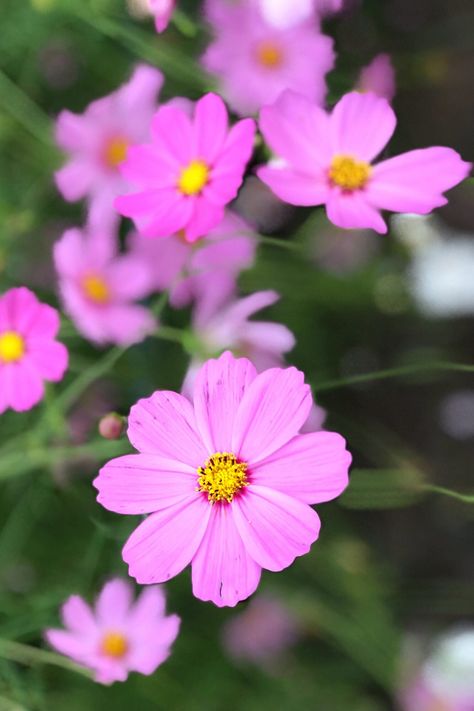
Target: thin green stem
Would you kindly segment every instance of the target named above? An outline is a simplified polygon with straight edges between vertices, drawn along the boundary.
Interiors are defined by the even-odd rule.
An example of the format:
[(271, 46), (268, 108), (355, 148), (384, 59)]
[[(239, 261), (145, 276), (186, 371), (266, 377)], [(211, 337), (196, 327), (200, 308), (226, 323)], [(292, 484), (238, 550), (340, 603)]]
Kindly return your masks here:
[(17, 121), (29, 133), (41, 143), (50, 150), (54, 148), (51, 132), (51, 121), (38, 105), (0, 69), (0, 104), (3, 110)]
[(474, 504), (474, 494), (463, 494), (459, 492), (451, 490), (447, 488), (439, 486), (433, 485), (425, 485), (423, 490), (430, 492), (439, 494), (453, 498), (464, 503), (470, 504)]
[(91, 671), (79, 666), (62, 656), (39, 648), (4, 639), (0, 639), (0, 656), (5, 659), (28, 666), (33, 666), (39, 664), (48, 664), (75, 672), (86, 677), (91, 678)]

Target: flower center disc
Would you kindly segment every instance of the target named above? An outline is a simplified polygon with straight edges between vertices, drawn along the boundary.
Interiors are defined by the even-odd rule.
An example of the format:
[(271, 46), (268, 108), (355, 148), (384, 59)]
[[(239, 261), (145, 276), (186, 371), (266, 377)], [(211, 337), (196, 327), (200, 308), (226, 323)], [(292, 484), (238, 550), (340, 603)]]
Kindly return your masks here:
[(104, 637), (101, 644), (101, 652), (105, 655), (117, 659), (123, 658), (129, 649), (128, 641), (122, 633), (116, 632), (107, 632)]
[(266, 68), (273, 69), (282, 65), (283, 61), (283, 54), (280, 48), (276, 43), (269, 41), (263, 41), (257, 47), (256, 54), (259, 64)]
[(203, 466), (198, 469), (198, 491), (207, 493), (209, 501), (213, 503), (226, 500), (229, 504), (233, 499), (235, 494), (248, 484), (246, 473), (248, 467), (247, 463), (238, 461), (234, 454), (225, 452), (217, 452), (210, 457)]
[(179, 190), (185, 195), (190, 196), (199, 194), (208, 182), (209, 178), (209, 168), (204, 161), (198, 160), (193, 160), (187, 167), (182, 170), (178, 183)]
[(118, 137), (110, 140), (105, 147), (104, 156), (104, 161), (109, 168), (115, 169), (126, 160), (129, 144), (125, 138)]
[(103, 278), (96, 275), (91, 274), (85, 276), (82, 280), (82, 286), (86, 296), (92, 301), (98, 304), (106, 304), (110, 299), (110, 290), (107, 284)]
[(346, 191), (352, 191), (362, 189), (366, 184), (370, 177), (372, 170), (371, 165), (363, 161), (358, 161), (350, 156), (341, 155), (335, 157), (332, 162), (329, 171), (329, 177), (332, 183), (340, 187)]
[(0, 361), (7, 363), (17, 362), (22, 358), (25, 352), (25, 343), (23, 338), (17, 333), (13, 331), (7, 331), (0, 335)]

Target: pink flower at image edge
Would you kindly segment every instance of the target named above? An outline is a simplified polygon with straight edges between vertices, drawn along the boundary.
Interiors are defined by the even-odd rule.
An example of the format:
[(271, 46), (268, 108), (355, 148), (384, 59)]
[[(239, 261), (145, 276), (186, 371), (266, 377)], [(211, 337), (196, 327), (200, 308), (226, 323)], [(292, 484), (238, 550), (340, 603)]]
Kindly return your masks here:
[(328, 501), (339, 495), (347, 485), (351, 458), (340, 435), (328, 432), (299, 433), (311, 410), (312, 395), (302, 373), (294, 368), (270, 369), (258, 374), (249, 359), (236, 359), (227, 351), (217, 360), (206, 361), (196, 378), (193, 403), (175, 392), (159, 391), (135, 405), (130, 412), (128, 437), (139, 453), (113, 459), (103, 467), (93, 484), (99, 491), (97, 499), (105, 508), (122, 514), (149, 515), (130, 536), (123, 550), (123, 557), (129, 566), (129, 573), (142, 585), (170, 580), (192, 562), (192, 590), (197, 598), (213, 601), (217, 606), (233, 606), (253, 593), (258, 586), (262, 568), (276, 572), (288, 567), (296, 557), (306, 554), (319, 535), (320, 521), (310, 504)]
[(167, 28), (176, 5), (176, 0), (148, 0), (151, 13), (154, 15), (156, 29), (158, 33), (162, 33)]

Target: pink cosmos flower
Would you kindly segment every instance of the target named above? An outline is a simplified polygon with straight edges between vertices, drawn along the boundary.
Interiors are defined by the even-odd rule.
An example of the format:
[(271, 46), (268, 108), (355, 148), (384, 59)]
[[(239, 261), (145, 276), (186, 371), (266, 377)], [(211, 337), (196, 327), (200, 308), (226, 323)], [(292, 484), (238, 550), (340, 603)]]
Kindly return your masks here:
[(44, 397), (44, 381), (59, 382), (63, 377), (68, 364), (68, 353), (66, 347), (55, 339), (60, 327), (59, 313), (50, 306), (39, 302), (35, 294), (25, 287), (10, 289), (0, 297), (0, 415), (10, 408), (18, 412), (29, 410)]
[(159, 291), (170, 289), (170, 303), (176, 308), (181, 308), (198, 299), (204, 313), (213, 310), (215, 302), (220, 302), (234, 292), (237, 276), (241, 270), (249, 268), (253, 263), (257, 244), (255, 234), (247, 223), (228, 209), (221, 223), (196, 243), (191, 244), (184, 239), (182, 235), (173, 235), (167, 238), (151, 239), (138, 234), (132, 235), (131, 246), (131, 253), (146, 259), (152, 271), (152, 282), (155, 289)]
[(371, 92), (390, 101), (392, 100), (395, 95), (396, 90), (395, 77), (395, 71), (390, 56), (383, 53), (376, 56), (369, 65), (362, 69), (357, 83), (356, 90), (362, 92)]
[(161, 33), (167, 28), (176, 5), (176, 0), (148, 0), (150, 10), (155, 18), (155, 24), (157, 32)]
[(323, 15), (337, 12), (342, 9), (343, 0), (290, 0), (258, 0), (261, 12), (267, 23), (281, 29), (289, 28), (314, 16), (315, 12), (319, 15)]
[(165, 595), (160, 587), (151, 587), (142, 592), (134, 603), (130, 584), (117, 578), (106, 583), (97, 600), (94, 611), (79, 595), (72, 595), (62, 606), (61, 615), (65, 630), (50, 629), (45, 632), (46, 640), (54, 649), (93, 671), (95, 680), (103, 684), (109, 685), (116, 681), (125, 681), (131, 671), (150, 676), (170, 655), (170, 648), (179, 633), (180, 619), (177, 615), (165, 616)]
[(145, 260), (136, 256), (118, 254), (116, 241), (110, 236), (91, 230), (85, 233), (78, 229), (69, 229), (54, 246), (54, 259), (59, 278), (59, 286), (66, 310), (73, 320), (78, 330), (88, 339), (98, 344), (113, 343), (119, 345), (129, 345), (142, 340), (156, 328), (156, 322), (148, 309), (133, 302), (149, 295), (151, 288), (150, 270)]
[(265, 22), (254, 3), (244, 3), (222, 17), (220, 23), (215, 25), (216, 38), (204, 55), (202, 61), (205, 68), (218, 76), (221, 92), (233, 109), (241, 115), (256, 113), (262, 106), (276, 100), (282, 91), (290, 87), (317, 103), (323, 103), (326, 93), (325, 75), (334, 65), (333, 40), (320, 33), (317, 28), (305, 23), (286, 29), (280, 29)]
[(162, 106), (152, 121), (153, 143), (131, 148), (121, 170), (126, 179), (138, 187), (138, 192), (120, 197), (114, 202), (120, 214), (133, 218), (138, 230), (147, 237), (166, 237), (182, 231), (189, 242), (193, 242), (217, 226), (223, 218), (225, 205), (235, 198), (242, 181), (246, 165), (252, 154), (255, 131), (254, 121), (250, 119), (242, 120), (229, 129), (227, 110), (221, 98), (211, 93), (201, 98), (195, 105), (193, 118), (189, 118), (188, 111), (176, 105)]
[(105, 465), (93, 484), (99, 491), (98, 500), (105, 508), (123, 514), (150, 514), (131, 535), (123, 550), (123, 558), (129, 565), (129, 573), (143, 585), (171, 579), (192, 562), (193, 593), (200, 599), (213, 601), (218, 606), (233, 606), (253, 593), (258, 585), (262, 568), (278, 572), (290, 565), (296, 557), (307, 553), (319, 534), (320, 522), (316, 513), (308, 504), (327, 501), (339, 495), (347, 485), (350, 456), (340, 435), (327, 432), (300, 435), (299, 431), (311, 410), (312, 396), (302, 373), (294, 368), (269, 370), (259, 374), (248, 359), (236, 359), (228, 351), (217, 360), (208, 360), (197, 375), (193, 402), (174, 392), (158, 391), (132, 408), (129, 419), (128, 437), (139, 453), (114, 459)]
[(372, 163), (388, 142), (395, 128), (396, 117), (387, 100), (372, 94), (350, 93), (342, 97), (330, 115), (301, 95), (287, 90), (273, 106), (262, 109), (260, 127), (265, 139), (279, 159), (258, 169), (259, 178), (280, 198), (291, 204), (309, 206), (325, 204), (328, 218), (337, 226), (347, 229), (371, 228), (380, 233), (387, 233), (387, 226), (379, 211), (383, 209), (399, 212), (426, 214), (448, 202), (442, 194), (463, 180), (469, 173), (470, 165), (462, 160), (458, 153), (449, 148), (435, 147), (411, 151), (376, 164)]
[(115, 92), (91, 103), (82, 115), (74, 114), (67, 110), (60, 113), (56, 126), (56, 140), (59, 146), (71, 156), (69, 162), (55, 174), (56, 184), (63, 197), (69, 201), (76, 201), (87, 196), (93, 200), (111, 204), (114, 197), (127, 188), (118, 167), (125, 159), (131, 145), (144, 141), (148, 138), (151, 120), (156, 108), (156, 99), (163, 82), (163, 76), (160, 71), (146, 65), (138, 65), (130, 80)]

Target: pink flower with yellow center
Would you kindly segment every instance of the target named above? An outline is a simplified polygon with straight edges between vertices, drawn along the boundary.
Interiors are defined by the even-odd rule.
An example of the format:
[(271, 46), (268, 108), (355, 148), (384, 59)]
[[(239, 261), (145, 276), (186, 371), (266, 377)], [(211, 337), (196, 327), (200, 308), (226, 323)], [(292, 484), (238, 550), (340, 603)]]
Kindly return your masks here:
[(19, 412), (29, 410), (44, 397), (44, 381), (58, 382), (62, 379), (68, 364), (68, 352), (64, 345), (55, 340), (60, 327), (60, 319), (57, 311), (50, 306), (39, 302), (34, 293), (24, 287), (10, 289), (0, 297), (0, 415), (9, 408)]
[(56, 184), (63, 197), (69, 201), (76, 201), (86, 197), (111, 205), (114, 197), (124, 190), (126, 186), (118, 168), (126, 158), (130, 146), (148, 139), (150, 122), (157, 106), (157, 95), (163, 83), (163, 76), (160, 71), (146, 65), (139, 65), (128, 82), (113, 93), (90, 104), (82, 115), (78, 115), (66, 110), (60, 113), (56, 126), (56, 142), (71, 158), (55, 175)]
[(317, 27), (307, 23), (293, 25), (289, 27), (278, 27), (266, 22), (255, 3), (244, 2), (225, 13), (221, 11), (215, 14), (211, 11), (210, 18), (213, 23), (215, 38), (201, 60), (208, 71), (217, 75), (221, 93), (235, 111), (242, 115), (254, 114), (263, 106), (276, 100), (284, 89), (292, 88), (317, 103), (323, 103), (326, 93), (325, 75), (333, 68), (335, 58), (332, 39), (320, 33)]
[(141, 585), (162, 582), (175, 576), (191, 563), (193, 591), (197, 598), (213, 601), (217, 606), (233, 606), (253, 593), (258, 585), (262, 568), (278, 572), (289, 566), (297, 556), (305, 555), (319, 535), (320, 521), (310, 504), (332, 500), (347, 487), (350, 456), (340, 435), (328, 432), (299, 434), (313, 406), (311, 393), (302, 373), (294, 368), (273, 368), (259, 374), (249, 359), (236, 359), (227, 351), (217, 360), (208, 360), (198, 373), (192, 401), (174, 392), (158, 391), (131, 408), (128, 437), (139, 453), (115, 459), (105, 464), (93, 484), (98, 490), (98, 500), (105, 508), (122, 514), (149, 515), (130, 536), (123, 550), (123, 558), (129, 565), (129, 572)]
[(131, 585), (119, 579), (108, 581), (102, 590), (93, 609), (78, 595), (71, 596), (61, 608), (61, 615), (65, 630), (50, 629), (45, 632), (46, 639), (55, 650), (82, 665), (93, 670), (95, 680), (106, 685), (127, 679), (129, 672), (137, 672), (144, 675), (150, 675), (169, 657), (172, 646), (179, 632), (180, 620), (176, 615), (166, 616), (164, 591), (158, 587), (148, 588), (133, 602)]
[(227, 111), (221, 98), (211, 92), (196, 102), (192, 118), (187, 111), (175, 104), (161, 107), (152, 121), (152, 143), (131, 148), (122, 167), (123, 176), (139, 191), (118, 198), (115, 203), (118, 213), (133, 219), (140, 233), (148, 237), (166, 237), (182, 231), (189, 242), (193, 242), (217, 226), (224, 217), (225, 206), (236, 196), (253, 149), (255, 125), (251, 119), (242, 120), (229, 129)]
[(149, 295), (152, 290), (150, 269), (146, 260), (138, 255), (119, 255), (117, 241), (114, 236), (90, 228), (86, 233), (76, 229), (69, 229), (54, 246), (54, 260), (59, 279), (59, 287), (66, 310), (73, 320), (78, 330), (88, 339), (98, 344), (129, 345), (142, 340), (157, 327), (150, 310), (134, 302)]
[(260, 128), (266, 141), (277, 158), (258, 170), (258, 176), (281, 199), (291, 204), (306, 206), (325, 205), (328, 218), (337, 226), (346, 229), (371, 228), (380, 233), (387, 233), (387, 226), (379, 210), (424, 214), (448, 203), (443, 193), (461, 182), (469, 173), (471, 165), (463, 161), (457, 152), (447, 147), (435, 147), (411, 151), (374, 164), (375, 159), (390, 139), (396, 126), (396, 117), (387, 100), (371, 93), (363, 94), (354, 91), (344, 96), (329, 114), (305, 98), (291, 91), (286, 91), (273, 106), (266, 107), (261, 111)]

